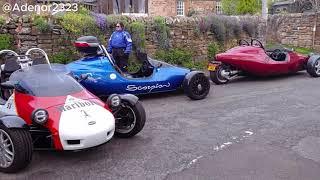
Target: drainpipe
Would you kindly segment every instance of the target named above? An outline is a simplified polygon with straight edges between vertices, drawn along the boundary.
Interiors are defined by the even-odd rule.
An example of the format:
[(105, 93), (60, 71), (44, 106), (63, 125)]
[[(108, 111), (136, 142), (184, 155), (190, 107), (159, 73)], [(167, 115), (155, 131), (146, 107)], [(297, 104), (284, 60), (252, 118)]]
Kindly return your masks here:
[(313, 29), (312, 42), (312, 49), (316, 48), (315, 47), (315, 37), (317, 25), (318, 14), (319, 13), (315, 12), (315, 17)]
[(267, 20), (268, 14), (267, 0), (262, 0), (262, 18), (265, 20)]
[(267, 37), (267, 29), (268, 13), (267, 0), (262, 0), (262, 18), (265, 22), (266, 29), (266, 33), (264, 35), (263, 41), (266, 45), (267, 38), (266, 35)]

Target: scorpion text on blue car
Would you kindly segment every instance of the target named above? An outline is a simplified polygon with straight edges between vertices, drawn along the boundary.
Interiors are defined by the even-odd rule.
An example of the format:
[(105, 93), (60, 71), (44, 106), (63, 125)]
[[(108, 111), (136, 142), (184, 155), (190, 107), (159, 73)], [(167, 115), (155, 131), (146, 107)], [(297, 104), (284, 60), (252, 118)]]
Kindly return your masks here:
[(144, 86), (128, 85), (126, 89), (126, 90), (131, 91), (147, 90), (149, 90), (149, 92), (150, 92), (155, 89), (169, 88), (170, 87), (170, 83), (169, 82), (166, 84), (160, 84), (145, 86)]

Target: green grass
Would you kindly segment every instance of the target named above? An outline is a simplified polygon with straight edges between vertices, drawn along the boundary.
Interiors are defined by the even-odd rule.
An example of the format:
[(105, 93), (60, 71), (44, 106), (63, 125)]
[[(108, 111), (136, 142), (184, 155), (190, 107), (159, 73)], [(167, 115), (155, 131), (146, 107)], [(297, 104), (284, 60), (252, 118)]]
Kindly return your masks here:
[(292, 49), (296, 52), (304, 55), (309, 55), (310, 53), (314, 53), (314, 50), (311, 48), (302, 47), (298, 47), (290, 45), (280, 44), (276, 44), (268, 43), (266, 46), (267, 49), (274, 47), (281, 46), (287, 48)]
[(310, 48), (298, 47), (288, 46), (289, 48), (293, 48), (294, 50), (295, 51), (301, 54), (307, 55), (314, 52), (314, 50)]

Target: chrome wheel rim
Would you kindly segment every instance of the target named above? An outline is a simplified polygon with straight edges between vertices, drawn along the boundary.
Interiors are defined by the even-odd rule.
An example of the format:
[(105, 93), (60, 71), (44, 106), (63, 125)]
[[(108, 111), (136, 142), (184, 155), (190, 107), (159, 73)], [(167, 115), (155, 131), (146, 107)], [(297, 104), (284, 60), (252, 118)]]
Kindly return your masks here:
[(222, 68), (221, 68), (218, 70), (218, 74), (217, 78), (220, 82), (224, 83), (228, 81), (229, 80), (225, 77), (226, 75), (225, 76), (226, 70)]
[(2, 168), (6, 168), (10, 167), (13, 162), (14, 158), (14, 148), (13, 143), (9, 135), (4, 130), (0, 129), (0, 167)]
[(314, 66), (316, 74), (319, 75), (320, 75), (320, 65), (319, 60), (317, 60)]
[[(136, 124), (136, 116), (134, 110), (128, 105), (123, 105), (121, 110), (119, 110), (116, 114), (116, 118), (118, 122), (116, 125), (116, 132), (123, 134), (130, 133), (134, 128)], [(129, 123), (124, 122), (124, 121), (128, 121)]]

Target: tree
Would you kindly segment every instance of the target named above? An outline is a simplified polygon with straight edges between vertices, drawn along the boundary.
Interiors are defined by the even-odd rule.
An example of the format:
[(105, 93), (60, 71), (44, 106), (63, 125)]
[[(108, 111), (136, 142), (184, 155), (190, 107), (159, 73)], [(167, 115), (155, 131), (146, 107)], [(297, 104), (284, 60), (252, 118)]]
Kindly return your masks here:
[(320, 0), (296, 0), (295, 3), (296, 8), (298, 8), (298, 12), (303, 12), (305, 10), (311, 10), (315, 12), (320, 12)]
[(238, 4), (238, 0), (223, 0), (221, 1), (223, 13), (227, 15), (236, 15), (237, 13), (236, 8)]
[(261, 5), (261, 0), (223, 0), (221, 1), (222, 5), (222, 8), (224, 13), (228, 15), (234, 15), (251, 14), (255, 14), (261, 12), (261, 8), (262, 4)]
[(239, 0), (239, 2), (237, 8), (237, 13), (240, 14), (255, 14), (261, 11), (261, 0)]

